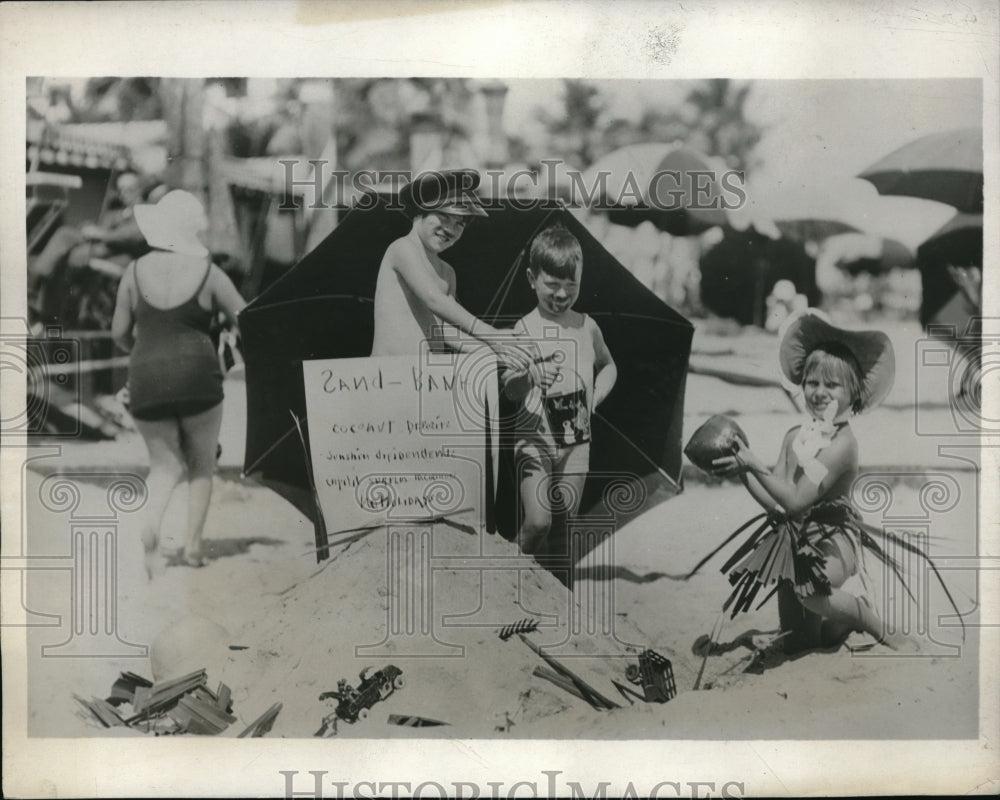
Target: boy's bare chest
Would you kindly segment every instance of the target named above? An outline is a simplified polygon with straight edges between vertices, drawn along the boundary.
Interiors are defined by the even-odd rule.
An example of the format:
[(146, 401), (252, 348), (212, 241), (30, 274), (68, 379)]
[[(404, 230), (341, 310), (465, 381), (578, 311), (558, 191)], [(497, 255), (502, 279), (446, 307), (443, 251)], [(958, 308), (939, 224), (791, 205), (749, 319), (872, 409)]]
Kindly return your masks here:
[(450, 284), (448, 279), (449, 269), (447, 265), (439, 259), (431, 257), (425, 257), (425, 269), (428, 277), (432, 279), (443, 292), (448, 292)]

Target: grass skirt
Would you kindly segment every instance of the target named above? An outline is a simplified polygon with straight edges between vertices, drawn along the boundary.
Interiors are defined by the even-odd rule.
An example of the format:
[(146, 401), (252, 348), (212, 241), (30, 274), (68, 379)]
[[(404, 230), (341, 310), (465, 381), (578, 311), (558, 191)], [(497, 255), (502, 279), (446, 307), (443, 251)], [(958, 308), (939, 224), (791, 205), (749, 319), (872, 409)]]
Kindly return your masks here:
[(750, 519), (697, 564), (686, 577), (690, 578), (708, 561), (745, 532), (751, 530), (745, 540), (720, 569), (728, 575), (733, 589), (723, 606), (723, 612), (729, 611), (731, 618), (750, 609), (762, 590), (767, 590), (757, 607), (762, 607), (784, 581), (790, 584), (800, 599), (814, 594), (829, 595), (832, 588), (824, 572), (827, 557), (819, 545), (836, 535), (838, 547), (849, 544), (866, 590), (870, 592), (870, 583), (865, 565), (865, 554), (869, 553), (889, 567), (908, 594), (912, 596), (896, 560), (889, 556), (879, 542), (886, 541), (921, 557), (927, 563), (961, 621), (961, 613), (933, 561), (919, 548), (899, 536), (865, 524), (847, 497), (817, 502), (801, 518), (793, 520), (780, 513), (760, 514)]
[(854, 508), (845, 500), (823, 501), (812, 507), (801, 520), (793, 521), (778, 515), (768, 515), (764, 521), (722, 567), (722, 572), (729, 572), (729, 581), (735, 587), (723, 606), (724, 611), (731, 610), (732, 616), (749, 609), (762, 589), (769, 590), (762, 600), (761, 605), (775, 592), (780, 581), (789, 581), (799, 598), (815, 594), (830, 595), (831, 586), (824, 572), (827, 555), (819, 548), (822, 542), (838, 534), (841, 543), (845, 538), (855, 551), (855, 559), (860, 563), (858, 542), (861, 538), (860, 518)]

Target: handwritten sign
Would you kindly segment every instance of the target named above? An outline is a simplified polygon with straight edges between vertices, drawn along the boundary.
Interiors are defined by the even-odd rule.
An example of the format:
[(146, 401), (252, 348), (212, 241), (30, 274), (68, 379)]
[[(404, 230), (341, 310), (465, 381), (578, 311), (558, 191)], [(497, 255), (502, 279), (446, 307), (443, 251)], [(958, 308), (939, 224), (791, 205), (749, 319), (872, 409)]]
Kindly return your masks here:
[(425, 354), (413, 356), (304, 361), (303, 370), (313, 475), (328, 531), (335, 532), (398, 521), (429, 519), (469, 510), (484, 511), (487, 408), (496, 409), (496, 365), (492, 355), (478, 352), (467, 354)]

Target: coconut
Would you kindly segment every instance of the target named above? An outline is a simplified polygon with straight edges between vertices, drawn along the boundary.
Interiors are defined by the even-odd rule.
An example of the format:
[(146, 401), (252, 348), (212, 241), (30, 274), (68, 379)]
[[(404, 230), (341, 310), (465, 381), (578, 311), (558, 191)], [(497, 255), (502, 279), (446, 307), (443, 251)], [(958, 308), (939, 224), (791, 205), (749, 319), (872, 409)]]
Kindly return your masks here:
[(748, 443), (747, 436), (735, 421), (725, 415), (714, 415), (695, 431), (684, 449), (684, 453), (696, 466), (707, 472), (714, 472), (713, 460), (735, 453), (737, 439), (747, 447)]

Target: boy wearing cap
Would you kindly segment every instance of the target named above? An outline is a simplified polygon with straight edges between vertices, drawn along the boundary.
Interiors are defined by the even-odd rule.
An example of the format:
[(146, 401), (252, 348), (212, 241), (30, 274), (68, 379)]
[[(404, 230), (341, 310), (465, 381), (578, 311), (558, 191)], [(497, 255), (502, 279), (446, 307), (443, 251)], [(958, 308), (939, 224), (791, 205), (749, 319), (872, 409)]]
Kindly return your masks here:
[[(479, 174), (472, 170), (457, 170), (441, 173), (426, 173), (403, 188), (401, 198), (413, 220), (410, 232), (389, 245), (381, 263), (375, 292), (373, 356), (400, 355), (418, 355), (421, 341), (427, 341), (434, 352), (445, 350), (444, 325), (452, 326), (467, 335), (484, 340), (500, 353), (501, 346), (498, 340), (514, 338), (513, 332), (499, 330), (476, 318), (455, 300), (456, 276), (454, 269), (439, 254), (456, 243), (474, 218), (488, 216), (473, 192), (479, 182)], [(450, 335), (447, 342), (457, 349), (464, 347)]]

